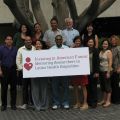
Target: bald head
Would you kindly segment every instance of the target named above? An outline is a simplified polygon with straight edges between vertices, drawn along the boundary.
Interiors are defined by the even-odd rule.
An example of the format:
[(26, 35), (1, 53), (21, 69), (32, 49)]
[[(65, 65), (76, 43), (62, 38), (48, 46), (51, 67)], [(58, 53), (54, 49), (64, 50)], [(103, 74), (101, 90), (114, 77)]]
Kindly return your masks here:
[(65, 21), (66, 27), (67, 29), (71, 29), (73, 26), (73, 19), (71, 18), (66, 18)]

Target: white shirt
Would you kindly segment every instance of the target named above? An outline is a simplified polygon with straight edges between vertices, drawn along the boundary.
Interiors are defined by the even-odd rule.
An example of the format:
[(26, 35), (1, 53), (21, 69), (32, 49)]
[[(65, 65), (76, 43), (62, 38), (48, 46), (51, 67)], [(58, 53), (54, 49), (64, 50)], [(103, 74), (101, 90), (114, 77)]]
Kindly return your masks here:
[(22, 62), (22, 52), (25, 51), (32, 51), (36, 50), (34, 46), (33, 45), (31, 50), (28, 50), (24, 45), (22, 48), (21, 46), (18, 50), (16, 58), (16, 62), (17, 68), (18, 70), (22, 70), (23, 69)]
[(68, 46), (64, 45), (63, 45), (59, 48), (55, 45), (49, 49), (64, 49), (69, 48)]
[(79, 34), (78, 30), (72, 28), (70, 29), (65, 29), (63, 30), (63, 34), (65, 37), (65, 45), (70, 46), (74, 45), (73, 44), (73, 39), (77, 36), (79, 36)]
[[(48, 42), (50, 43), (50, 47), (53, 47), (51, 46), (55, 45), (55, 37), (58, 35), (62, 35), (63, 36), (62, 30), (58, 29), (56, 30), (58, 31), (53, 31), (50, 29), (46, 31), (43, 38), (43, 41)], [(64, 40), (64, 39), (63, 38), (63, 40)]]

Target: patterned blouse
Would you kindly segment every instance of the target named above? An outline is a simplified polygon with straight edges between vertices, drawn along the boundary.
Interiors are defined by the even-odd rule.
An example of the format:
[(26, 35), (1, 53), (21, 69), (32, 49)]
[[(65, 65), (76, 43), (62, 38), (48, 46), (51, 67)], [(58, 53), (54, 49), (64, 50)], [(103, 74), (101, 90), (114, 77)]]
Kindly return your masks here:
[(117, 47), (112, 47), (111, 52), (112, 50), (113, 58), (113, 62), (112, 67), (115, 72), (117, 68), (120, 67), (120, 46), (115, 46)]

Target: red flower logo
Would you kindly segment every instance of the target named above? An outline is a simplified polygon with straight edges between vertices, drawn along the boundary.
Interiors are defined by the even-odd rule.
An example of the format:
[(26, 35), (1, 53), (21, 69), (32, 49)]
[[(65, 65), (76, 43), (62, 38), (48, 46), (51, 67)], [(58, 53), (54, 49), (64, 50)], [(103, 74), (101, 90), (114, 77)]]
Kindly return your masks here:
[(28, 57), (26, 59), (26, 63), (24, 64), (24, 68), (29, 71), (33, 66), (33, 64), (29, 62), (32, 60)]

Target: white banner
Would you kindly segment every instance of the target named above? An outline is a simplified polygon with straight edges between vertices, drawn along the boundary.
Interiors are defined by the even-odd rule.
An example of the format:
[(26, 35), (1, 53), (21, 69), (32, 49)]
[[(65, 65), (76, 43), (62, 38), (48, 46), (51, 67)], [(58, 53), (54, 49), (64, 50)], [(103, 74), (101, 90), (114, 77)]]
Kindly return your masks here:
[(83, 48), (77, 48), (59, 49), (54, 49), (44, 50), (28, 51), (24, 51), (22, 55), (23, 57), (23, 77), (26, 78), (43, 77), (61, 76), (65, 76), (80, 75), (85, 75), (90, 74), (89, 56), (89, 51), (87, 47)]

